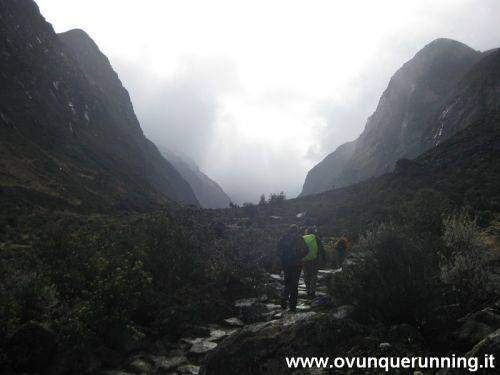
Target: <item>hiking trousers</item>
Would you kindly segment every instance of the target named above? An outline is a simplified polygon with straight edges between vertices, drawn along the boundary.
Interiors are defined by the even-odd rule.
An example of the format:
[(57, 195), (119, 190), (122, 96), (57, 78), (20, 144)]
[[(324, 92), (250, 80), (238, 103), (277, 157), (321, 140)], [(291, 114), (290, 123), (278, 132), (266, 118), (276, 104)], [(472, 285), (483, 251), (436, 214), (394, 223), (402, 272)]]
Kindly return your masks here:
[(312, 261), (306, 261), (303, 266), (304, 270), (304, 280), (306, 287), (307, 293), (309, 297), (313, 298), (315, 297), (317, 280), (319, 266), (317, 260)]
[(302, 269), (301, 265), (295, 265), (291, 266), (287, 266), (283, 268), (284, 272), (284, 285), (283, 304), (285, 308), (287, 303), (292, 311), (296, 308), (298, 296), (298, 288), (300, 276)]

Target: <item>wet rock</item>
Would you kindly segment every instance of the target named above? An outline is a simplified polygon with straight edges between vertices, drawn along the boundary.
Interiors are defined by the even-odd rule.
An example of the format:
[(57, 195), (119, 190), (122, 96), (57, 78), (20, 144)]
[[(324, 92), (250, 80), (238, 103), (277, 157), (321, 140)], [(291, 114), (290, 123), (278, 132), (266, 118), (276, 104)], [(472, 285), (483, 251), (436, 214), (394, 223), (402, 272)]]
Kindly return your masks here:
[(251, 306), (253, 304), (257, 302), (257, 299), (255, 298), (247, 298), (245, 299), (240, 299), (236, 301), (235, 302), (235, 307), (239, 308)]
[(339, 319), (340, 320), (345, 319), (351, 316), (355, 309), (354, 306), (348, 305), (344, 305), (342, 306), (341, 306), (336, 309), (335, 310), (332, 315), (335, 319)]
[(307, 311), (311, 310), (311, 306), (309, 305), (303, 304), (299, 304), (296, 306), (296, 310), (299, 311)]
[(267, 310), (272, 311), (278, 310), (281, 309), (281, 306), (276, 304), (270, 303), (269, 303), (265, 305), (267, 309)]
[(205, 340), (207, 338), (183, 338), (182, 337), (181, 342), (185, 343), (189, 345), (193, 345), (201, 342)]
[(242, 327), (244, 324), (241, 320), (236, 317), (232, 317), (232, 318), (225, 319), (224, 322), (228, 325), (234, 327)]
[(274, 280), (281, 281), (283, 280), (282, 276), (278, 274), (269, 274), (269, 277)]
[(179, 367), (177, 370), (179, 374), (194, 375), (198, 375), (200, 372), (200, 368), (199, 366), (191, 365), (186, 365)]
[(132, 359), (128, 366), (127, 366), (130, 371), (141, 373), (150, 373), (154, 370), (153, 364), (144, 358), (137, 357), (137, 358)]
[(225, 340), (214, 350), (207, 354), (203, 362), (201, 373), (206, 375), (233, 374), (243, 375), (258, 374), (287, 374), (291, 372), (283, 364), (283, 357), (288, 356), (329, 356), (343, 353), (356, 342), (364, 332), (358, 324), (346, 319), (341, 321), (333, 318), (329, 315), (310, 312), (309, 313), (285, 314), (281, 320), (255, 324), (245, 327), (235, 334)]
[(203, 341), (193, 344), (193, 345), (190, 350), (190, 353), (199, 354), (204, 354), (216, 348), (217, 347), (217, 343), (210, 341)]
[(57, 349), (57, 343), (55, 334), (51, 330), (36, 322), (28, 322), (20, 327), (7, 342), (6, 353), (14, 368), (18, 372), (44, 372), (51, 364)]
[(154, 357), (153, 361), (157, 370), (166, 371), (171, 370), (187, 362), (187, 358), (183, 356), (169, 357), (165, 357), (161, 356), (163, 357)]
[(229, 335), (228, 334), (228, 333), (229, 332), (218, 329), (214, 329), (210, 332), (210, 336), (206, 339), (209, 341), (217, 341)]
[(314, 312), (310, 311), (311, 312), (295, 313), (289, 313), (284, 315), (281, 323), (284, 327), (296, 324), (296, 323), (314, 318), (317, 314), (318, 313)]

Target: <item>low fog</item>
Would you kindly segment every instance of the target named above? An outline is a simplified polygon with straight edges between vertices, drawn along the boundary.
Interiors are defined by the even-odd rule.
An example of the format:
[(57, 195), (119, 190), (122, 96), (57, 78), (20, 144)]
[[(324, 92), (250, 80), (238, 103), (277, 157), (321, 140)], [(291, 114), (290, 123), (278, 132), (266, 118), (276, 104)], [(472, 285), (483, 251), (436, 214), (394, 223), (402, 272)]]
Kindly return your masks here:
[(158, 145), (178, 151), (192, 158), (206, 174), (219, 183), (235, 202), (257, 201), (260, 195), (283, 191), (291, 198), (300, 193), (307, 171), (340, 144), (356, 138), (362, 130), (368, 117), (373, 111), (392, 74), (426, 44), (438, 37), (457, 39), (476, 49), (485, 50), (497, 47), (500, 41), (498, 22), (500, 4), (499, 0), (383, 1), (251, 1), (172, 1), (76, 0), (70, 1), (38, 0), (41, 11), (58, 32), (78, 27), (88, 32), (108, 57), (128, 90), (145, 134)]

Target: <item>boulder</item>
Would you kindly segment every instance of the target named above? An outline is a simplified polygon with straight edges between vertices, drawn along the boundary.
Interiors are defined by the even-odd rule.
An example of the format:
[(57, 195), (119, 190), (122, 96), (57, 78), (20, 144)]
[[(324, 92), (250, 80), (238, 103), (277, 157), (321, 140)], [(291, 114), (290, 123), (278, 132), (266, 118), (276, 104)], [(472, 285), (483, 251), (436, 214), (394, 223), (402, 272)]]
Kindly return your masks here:
[(230, 334), (229, 331), (225, 331), (220, 329), (213, 329), (212, 331), (211, 329), (210, 336), (206, 339), (209, 341), (217, 341), (222, 339)]
[(195, 354), (204, 354), (216, 348), (217, 347), (217, 343), (210, 341), (203, 341), (193, 344), (190, 350), (190, 353)]
[(6, 347), (6, 354), (14, 369), (18, 372), (44, 372), (51, 364), (57, 349), (57, 342), (55, 333), (38, 322), (28, 322), (21, 326), (17, 330), (8, 341)]
[(354, 344), (363, 334), (363, 330), (360, 325), (348, 319), (335, 319), (330, 314), (307, 313), (287, 314), (282, 319), (269, 322), (253, 324), (245, 327), (225, 340), (214, 350), (206, 355), (202, 365), (201, 374), (209, 375), (216, 374), (236, 374), (240, 375), (255, 374), (284, 374), (290, 372), (283, 363), (284, 356), (321, 356), (344, 355), (348, 348)]
[(147, 359), (143, 357), (133, 357), (127, 366), (130, 371), (140, 373), (149, 373), (153, 372), (154, 368), (154, 365)]
[(241, 320), (236, 317), (232, 317), (232, 318), (225, 319), (224, 322), (228, 325), (232, 327), (242, 327), (244, 324)]
[(353, 314), (355, 310), (354, 306), (348, 305), (344, 305), (335, 309), (332, 315), (335, 319), (339, 319), (340, 320), (345, 319), (349, 317)]
[(156, 369), (160, 371), (166, 371), (171, 370), (187, 362), (187, 358), (183, 356), (169, 357), (159, 356), (161, 357), (154, 357), (153, 359)]
[(180, 374), (193, 375), (198, 375), (200, 372), (200, 368), (199, 366), (191, 365), (183, 365), (177, 369), (177, 372)]

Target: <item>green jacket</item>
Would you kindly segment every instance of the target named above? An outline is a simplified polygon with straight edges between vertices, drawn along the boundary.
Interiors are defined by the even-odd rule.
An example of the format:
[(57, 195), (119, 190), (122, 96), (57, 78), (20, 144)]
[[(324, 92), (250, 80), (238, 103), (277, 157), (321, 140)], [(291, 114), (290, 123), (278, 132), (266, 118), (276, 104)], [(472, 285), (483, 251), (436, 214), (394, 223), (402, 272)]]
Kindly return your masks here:
[(318, 243), (315, 235), (313, 234), (308, 234), (303, 236), (303, 238), (309, 250), (308, 254), (303, 258), (303, 261), (313, 261), (317, 259), (318, 257)]

